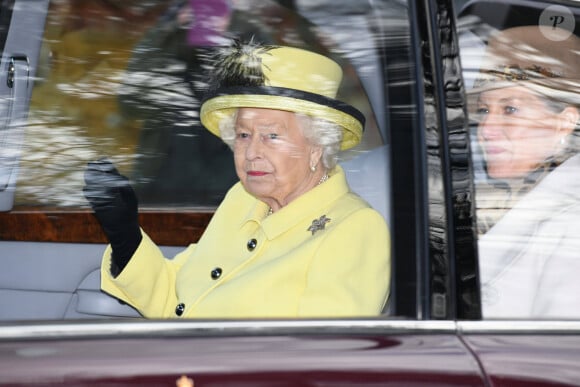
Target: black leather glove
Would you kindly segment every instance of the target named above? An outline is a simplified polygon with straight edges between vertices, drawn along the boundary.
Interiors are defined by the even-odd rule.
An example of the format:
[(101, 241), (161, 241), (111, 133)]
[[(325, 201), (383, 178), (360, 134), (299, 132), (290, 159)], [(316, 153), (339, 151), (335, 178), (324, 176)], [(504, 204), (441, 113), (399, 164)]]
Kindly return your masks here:
[(85, 183), (83, 190), (84, 195), (89, 202), (100, 224), (112, 247), (112, 259), (111, 272), (113, 276), (117, 276), (125, 267), (141, 242), (142, 238), (138, 220), (138, 202), (137, 197), (127, 178), (121, 175), (110, 161), (106, 159), (101, 159), (95, 162), (89, 162), (84, 175)]

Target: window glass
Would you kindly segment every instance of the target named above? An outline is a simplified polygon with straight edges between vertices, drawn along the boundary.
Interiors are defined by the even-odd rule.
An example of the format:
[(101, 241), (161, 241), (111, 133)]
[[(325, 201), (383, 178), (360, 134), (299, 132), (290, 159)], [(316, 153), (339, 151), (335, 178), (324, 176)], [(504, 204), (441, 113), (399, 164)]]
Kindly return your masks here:
[(576, 279), (580, 272), (580, 243), (577, 236), (580, 202), (578, 179), (580, 164), (578, 153), (580, 64), (579, 9), (568, 3), (520, 1), (516, 2), (472, 1), (465, 6), (459, 15), (461, 54), (468, 99), (471, 124), (473, 161), (475, 170), (477, 221), (483, 314), (484, 318), (580, 318), (580, 282)]
[(200, 39), (195, 20), (202, 17), (218, 24), (226, 37), (235, 36), (268, 44), (282, 44), (302, 47), (332, 56), (342, 65), (345, 75), (339, 98), (358, 107), (367, 117), (366, 131), (361, 145), (342, 158), (348, 160), (364, 151), (385, 145), (385, 135), (382, 72), (372, 25), (375, 10), (368, 5), (354, 7), (345, 2), (334, 4), (330, 13), (327, 2), (259, 1), (213, 2), (212, 10), (203, 9), (203, 1), (105, 1), (55, 0), (50, 3), (38, 67), (30, 104), (29, 118), (15, 199), (16, 205), (87, 206), (82, 194), (83, 172), (87, 162), (104, 157), (111, 159), (122, 173), (132, 179), (142, 207), (216, 207), (237, 178), (234, 171), (231, 151), (223, 142), (200, 125), (198, 117), (199, 104), (205, 90), (207, 79), (203, 61), (215, 48), (216, 41)]
[(399, 0), (359, 2), (343, 1), (226, 1), (221, 9), (217, 0), (206, 1), (219, 8), (212, 14), (196, 8), (202, 0), (153, 1), (99, 0), (52, 0), (49, 4), (32, 91), (16, 189), (15, 206), (2, 218), (11, 221), (10, 234), (1, 241), (3, 266), (11, 269), (0, 272), (0, 319), (46, 319), (133, 316), (137, 313), (100, 290), (100, 263), (105, 239), (83, 196), (83, 175), (87, 162), (108, 157), (137, 189), (142, 227), (162, 249), (167, 258), (173, 256), (189, 243), (194, 243), (227, 190), (236, 181), (231, 150), (199, 124), (198, 107), (207, 85), (205, 58), (217, 49), (215, 39), (200, 40), (195, 28), (208, 19), (224, 29), (218, 38), (235, 36), (267, 43), (301, 47), (328, 55), (341, 65), (344, 75), (338, 98), (360, 109), (367, 119), (361, 144), (339, 156), (351, 188), (382, 213), (390, 224), (389, 151), (390, 124), (395, 123), (397, 131), (411, 131), (417, 124), (416, 84), (407, 3)]

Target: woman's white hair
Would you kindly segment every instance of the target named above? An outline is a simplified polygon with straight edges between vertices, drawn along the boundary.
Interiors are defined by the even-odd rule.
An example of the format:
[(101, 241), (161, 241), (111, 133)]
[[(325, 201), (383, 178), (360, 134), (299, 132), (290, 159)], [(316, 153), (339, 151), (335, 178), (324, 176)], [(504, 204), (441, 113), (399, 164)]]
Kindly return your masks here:
[[(321, 118), (299, 113), (294, 113), (296, 116), (305, 137), (311, 144), (322, 148), (322, 155), (321, 160), (322, 164), (327, 170), (331, 170), (336, 166), (341, 143), (343, 135), (342, 129), (339, 125)], [(219, 127), (222, 140), (233, 150), (235, 138), (235, 123), (237, 115), (237, 109), (235, 113), (226, 117), (220, 121)]]

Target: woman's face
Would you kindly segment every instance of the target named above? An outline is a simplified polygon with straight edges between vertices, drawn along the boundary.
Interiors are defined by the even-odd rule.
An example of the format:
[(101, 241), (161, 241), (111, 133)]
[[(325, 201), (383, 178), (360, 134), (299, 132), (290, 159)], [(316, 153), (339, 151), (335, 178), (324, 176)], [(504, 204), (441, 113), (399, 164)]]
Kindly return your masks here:
[(562, 129), (561, 114), (551, 111), (539, 96), (523, 86), (510, 87), (482, 92), (479, 97), (477, 107), (478, 130), (477, 134), (479, 142), (483, 150), (489, 176), (493, 178), (504, 179), (523, 177), (541, 164), (545, 159), (559, 151), (562, 139), (570, 132)]
[[(274, 209), (278, 209), (312, 188), (317, 184), (323, 173), (320, 163), (321, 151), (320, 147), (314, 146), (304, 137), (302, 128), (295, 114), (290, 112), (277, 110), (253, 108), (240, 108), (238, 112), (235, 124), (234, 159), (237, 174), (246, 190), (254, 196), (270, 205)], [(316, 173), (310, 170), (313, 165), (317, 166)]]

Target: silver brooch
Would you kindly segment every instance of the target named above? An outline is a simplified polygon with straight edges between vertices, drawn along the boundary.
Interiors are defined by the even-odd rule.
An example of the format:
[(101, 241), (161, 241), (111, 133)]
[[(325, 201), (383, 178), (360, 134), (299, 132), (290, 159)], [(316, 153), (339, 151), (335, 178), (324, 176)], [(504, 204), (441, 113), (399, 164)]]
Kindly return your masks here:
[(319, 219), (315, 219), (307, 230), (307, 231), (311, 231), (313, 236), (317, 231), (321, 230), (325, 229), (326, 222), (327, 223), (331, 221), (331, 219), (326, 217), (326, 215), (322, 215)]

